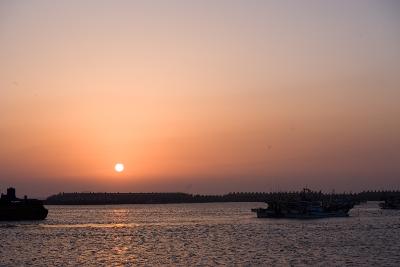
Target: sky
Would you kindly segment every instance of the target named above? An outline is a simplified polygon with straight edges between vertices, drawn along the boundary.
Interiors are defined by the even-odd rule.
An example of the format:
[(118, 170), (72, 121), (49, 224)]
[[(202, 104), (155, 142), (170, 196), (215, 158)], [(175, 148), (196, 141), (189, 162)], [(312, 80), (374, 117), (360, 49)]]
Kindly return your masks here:
[[(15, 186), (19, 195), (47, 196), (54, 193), (75, 191), (154, 192), (158, 191), (216, 194), (238, 191), (300, 190), (306, 186), (315, 190), (358, 191), (370, 189), (400, 189), (400, 5), (398, 1), (294, 1), (223, 1), (89, 1), (20, 1), (2, 0), (0, 4), (0, 190), (4, 192), (7, 186)], [(113, 167), (119, 162), (124, 164), (125, 170), (118, 174)]]

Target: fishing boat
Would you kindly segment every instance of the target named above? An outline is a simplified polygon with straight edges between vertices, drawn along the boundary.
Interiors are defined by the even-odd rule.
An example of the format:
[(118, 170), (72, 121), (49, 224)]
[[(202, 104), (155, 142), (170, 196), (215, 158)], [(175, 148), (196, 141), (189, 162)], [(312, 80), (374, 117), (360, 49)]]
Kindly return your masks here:
[(385, 199), (384, 198), (384, 202), (379, 204), (382, 209), (400, 209), (400, 198), (396, 197), (389, 197)]
[(311, 191), (305, 188), (300, 195), (300, 198), (296, 200), (284, 200), (280, 199), (268, 201), (267, 200), (268, 208), (262, 208), (252, 209), (252, 211), (256, 213), (258, 218), (283, 218), (306, 219), (312, 219), (334, 217), (345, 217), (349, 216), (349, 211), (355, 204), (351, 201), (343, 199), (313, 199), (306, 197)]
[(47, 217), (48, 211), (43, 205), (42, 201), (35, 199), (28, 199), (26, 195), (23, 200), (16, 197), (15, 190), (14, 188), (7, 188), (7, 195), (1, 194), (0, 203), (0, 221), (9, 221), (32, 220), (43, 220)]

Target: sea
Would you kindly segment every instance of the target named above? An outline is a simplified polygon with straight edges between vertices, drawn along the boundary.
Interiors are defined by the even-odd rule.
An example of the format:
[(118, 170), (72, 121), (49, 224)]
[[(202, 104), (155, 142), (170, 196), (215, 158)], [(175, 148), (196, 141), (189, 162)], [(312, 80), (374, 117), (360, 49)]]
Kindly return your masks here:
[(43, 221), (13, 222), (0, 222), (0, 266), (400, 266), (400, 210), (380, 210), (377, 202), (370, 202), (353, 207), (348, 218), (331, 218), (311, 220), (258, 219), (250, 208), (263, 207), (264, 203), (227, 203), (136, 205), (68, 206), (47, 206), (49, 213), (47, 219)]

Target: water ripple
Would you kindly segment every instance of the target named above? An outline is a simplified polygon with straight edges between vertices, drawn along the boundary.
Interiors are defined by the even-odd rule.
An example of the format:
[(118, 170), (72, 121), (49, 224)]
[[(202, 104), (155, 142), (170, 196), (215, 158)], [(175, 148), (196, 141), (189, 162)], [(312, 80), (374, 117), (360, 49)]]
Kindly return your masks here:
[(49, 206), (49, 218), (42, 222), (26, 222), (22, 223), (8, 222), (0, 224), (0, 266), (135, 266), (139, 265), (198, 266), (230, 265), (251, 266), (292, 266), (324, 265), (333, 266), (400, 266), (400, 256), (398, 250), (400, 243), (400, 212), (388, 211), (381, 211), (375, 202), (356, 207), (349, 218), (335, 218), (307, 221), (258, 219), (250, 212), (250, 208), (258, 205), (253, 203), (220, 203), (215, 204), (145, 205), (94, 206)]

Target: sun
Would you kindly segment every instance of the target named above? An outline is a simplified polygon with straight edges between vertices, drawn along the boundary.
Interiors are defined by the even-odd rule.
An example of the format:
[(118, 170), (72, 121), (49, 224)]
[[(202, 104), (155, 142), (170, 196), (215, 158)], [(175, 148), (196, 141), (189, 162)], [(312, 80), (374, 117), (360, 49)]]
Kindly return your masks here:
[(121, 173), (119, 172), (123, 172), (124, 168), (124, 165), (121, 163), (116, 163), (114, 168), (116, 172)]

